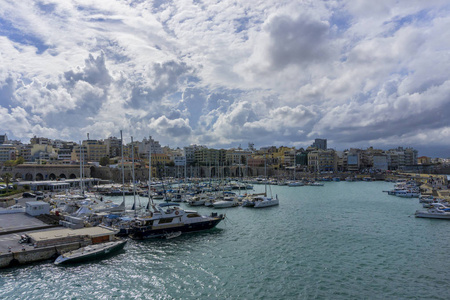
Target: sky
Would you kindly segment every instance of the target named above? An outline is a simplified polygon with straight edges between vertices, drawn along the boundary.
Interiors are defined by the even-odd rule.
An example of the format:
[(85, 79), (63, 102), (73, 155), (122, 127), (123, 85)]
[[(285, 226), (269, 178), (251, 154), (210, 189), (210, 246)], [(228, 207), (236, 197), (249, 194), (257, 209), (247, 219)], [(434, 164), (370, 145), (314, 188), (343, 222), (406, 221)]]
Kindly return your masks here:
[(27, 143), (34, 136), (73, 141), (85, 140), (88, 132), (91, 139), (103, 139), (123, 133), (125, 141), (138, 140), (151, 136), (164, 146), (181, 147), (194, 144), (217, 148), (246, 147), (250, 141), (257, 147), (273, 146), (307, 147), (317, 138), (327, 138), (329, 147), (338, 150), (373, 147), (387, 150), (400, 146), (417, 148), (420, 156), (450, 157), (450, 14), (449, 0), (362, 0), (248, 1), (178, 0), (174, 1), (54, 0), (0, 0), (0, 133)]

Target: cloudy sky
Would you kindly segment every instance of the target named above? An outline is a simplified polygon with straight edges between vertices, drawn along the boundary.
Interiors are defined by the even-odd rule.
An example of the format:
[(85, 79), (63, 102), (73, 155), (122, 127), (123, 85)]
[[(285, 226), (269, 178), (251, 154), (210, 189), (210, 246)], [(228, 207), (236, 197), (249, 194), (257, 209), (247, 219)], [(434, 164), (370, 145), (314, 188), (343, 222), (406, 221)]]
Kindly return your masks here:
[(237, 0), (116, 1), (112, 0), (0, 0), (0, 132), (26, 143), (34, 135), (56, 139), (80, 141), (89, 133), (94, 140), (119, 135), (122, 128), (126, 140), (140, 140), (150, 135), (163, 145), (178, 146), (197, 144), (220, 148), (234, 147), (253, 142), (257, 148), (268, 145), (306, 147), (316, 138), (327, 138), (329, 147), (342, 150), (352, 147), (366, 148), (372, 146), (387, 149), (398, 146), (415, 147), (421, 155), (450, 157), (450, 5), (448, 0), (376, 0), (319, 1)]

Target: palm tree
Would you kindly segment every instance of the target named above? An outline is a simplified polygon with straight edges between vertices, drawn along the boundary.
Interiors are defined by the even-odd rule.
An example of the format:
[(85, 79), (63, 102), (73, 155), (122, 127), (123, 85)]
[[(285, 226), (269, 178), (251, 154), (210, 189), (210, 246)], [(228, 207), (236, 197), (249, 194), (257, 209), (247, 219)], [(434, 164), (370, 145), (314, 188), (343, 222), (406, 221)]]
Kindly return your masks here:
[(9, 184), (11, 181), (12, 175), (10, 173), (6, 173), (3, 175), (3, 179), (6, 185), (6, 193), (8, 193), (9, 189)]

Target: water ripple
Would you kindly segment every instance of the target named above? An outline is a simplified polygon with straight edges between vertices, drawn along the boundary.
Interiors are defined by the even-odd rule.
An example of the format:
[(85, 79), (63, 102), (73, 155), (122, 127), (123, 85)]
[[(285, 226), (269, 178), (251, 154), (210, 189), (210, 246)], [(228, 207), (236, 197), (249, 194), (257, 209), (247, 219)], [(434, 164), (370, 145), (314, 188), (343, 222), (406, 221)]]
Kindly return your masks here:
[[(425, 220), (408, 217), (419, 207), (417, 199), (401, 199), (389, 196), (381, 192), (391, 187), (388, 183), (344, 182), (338, 183), (330, 182), (322, 188), (308, 187), (291, 188), (285, 187), (272, 187), (273, 192), (278, 194), (281, 200), (280, 206), (262, 210), (239, 208), (223, 210), (227, 215), (227, 220), (211, 231), (183, 235), (176, 239), (152, 241), (129, 241), (122, 253), (103, 261), (60, 267), (47, 262), (11, 269), (0, 270), (0, 299), (241, 299), (445, 299), (447, 295), (450, 268), (448, 254), (450, 246), (448, 232), (450, 223), (437, 220)], [(199, 207), (201, 213), (210, 213), (211, 209)]]

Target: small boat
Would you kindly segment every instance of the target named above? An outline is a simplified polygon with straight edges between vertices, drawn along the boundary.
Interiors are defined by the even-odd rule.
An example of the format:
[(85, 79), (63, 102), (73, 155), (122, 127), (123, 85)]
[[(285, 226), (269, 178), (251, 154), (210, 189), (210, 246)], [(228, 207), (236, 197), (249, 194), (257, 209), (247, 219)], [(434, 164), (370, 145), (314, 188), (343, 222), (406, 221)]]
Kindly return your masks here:
[(424, 211), (417, 210), (415, 214), (416, 217), (423, 218), (428, 218), (445, 219), (449, 219), (450, 221), (450, 207), (448, 207), (441, 203), (433, 203), (428, 205), (430, 208)]
[(66, 253), (61, 255), (55, 260), (54, 264), (58, 265), (59, 264), (77, 263), (97, 259), (101, 259), (110, 254), (120, 250), (124, 247), (127, 241), (125, 240), (117, 240), (114, 241), (103, 243), (86, 246)]
[(421, 195), (419, 194), (421, 193), (410, 190), (392, 190), (387, 192), (389, 195), (393, 195), (398, 197), (409, 198), (417, 198)]
[(239, 202), (237, 198), (233, 197), (224, 197), (223, 200), (214, 202), (213, 205), (214, 208), (224, 208), (235, 207), (239, 206)]
[(177, 232), (172, 232), (168, 233), (164, 236), (166, 239), (170, 239), (175, 238), (181, 235), (183, 233), (180, 231), (175, 231)]
[(301, 182), (297, 181), (292, 181), (287, 184), (289, 187), (303, 186), (305, 185)]
[(264, 197), (256, 197), (254, 201), (254, 203), (255, 203), (253, 207), (256, 208), (261, 208), (279, 205), (279, 201), (277, 195), (276, 198)]

